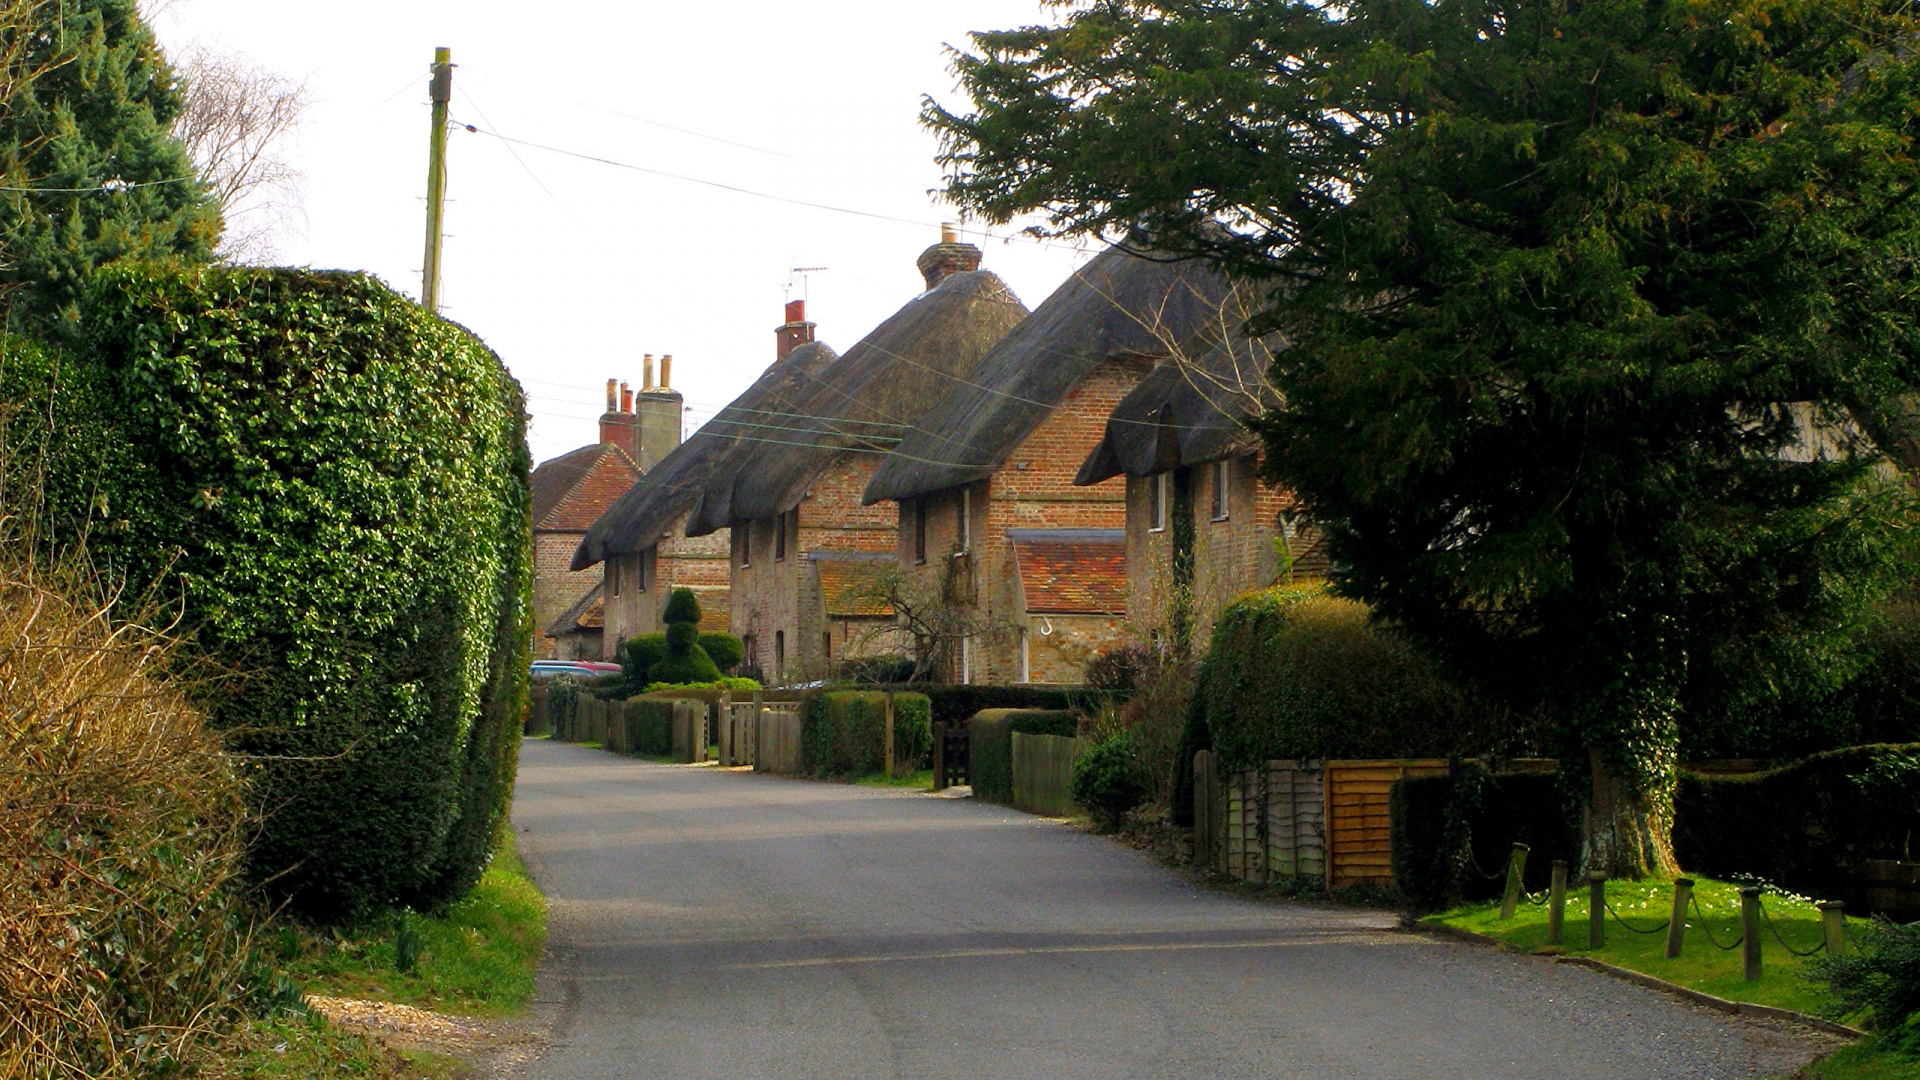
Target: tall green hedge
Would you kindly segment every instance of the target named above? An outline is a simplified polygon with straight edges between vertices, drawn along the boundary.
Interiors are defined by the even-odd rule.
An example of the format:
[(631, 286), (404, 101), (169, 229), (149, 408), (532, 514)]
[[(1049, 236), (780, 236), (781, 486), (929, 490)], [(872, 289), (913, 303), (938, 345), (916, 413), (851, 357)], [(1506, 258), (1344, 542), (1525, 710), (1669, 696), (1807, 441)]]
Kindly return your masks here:
[(9, 381), (9, 393), (37, 385), (50, 400), (25, 412), (52, 415), (48, 485), (65, 530), (89, 529), (92, 549), (135, 588), (154, 582), (182, 604), (185, 630), (233, 676), (211, 696), (211, 714), (249, 759), (262, 826), (251, 853), (254, 875), (311, 917), (342, 917), (382, 903), (431, 905), (463, 895), (480, 874), (510, 799), (528, 670), (530, 555), (524, 397), (502, 363), (482, 342), (365, 275), (297, 270), (118, 265), (97, 274), (82, 306), (83, 342)]
[[(885, 693), (869, 691), (822, 691), (806, 696), (801, 706), (803, 769), (823, 775), (860, 775), (884, 771), (884, 743)], [(895, 693), (895, 762), (902, 767), (919, 767), (929, 753), (931, 742), (931, 707), (926, 696), (916, 693)]]
[(893, 689), (924, 694), (931, 702), (934, 722), (947, 724), (950, 729), (957, 729), (983, 710), (1000, 709), (1072, 710), (1092, 714), (1104, 704), (1122, 705), (1129, 696), (1126, 692), (1083, 688), (1018, 684), (1009, 685), (904, 683), (895, 685)]
[(1709, 776), (1682, 772), (1675, 798), (1674, 846), (1679, 863), (1689, 871), (1716, 877), (1752, 875), (1816, 899), (1844, 900), (1855, 913), (1866, 912), (1866, 897), (1855, 868), (1862, 859), (1912, 860), (1914, 838), (1920, 835), (1920, 744), (1877, 744), (1821, 753), (1778, 769), (1742, 776)]
[(1078, 731), (1078, 713), (1063, 709), (987, 709), (979, 712), (968, 721), (969, 742), (969, 781), (975, 797), (1003, 803), (1012, 803), (1011, 737), (1014, 732), (1074, 737)]
[(1523, 886), (1532, 893), (1549, 885), (1553, 860), (1564, 860), (1577, 869), (1579, 856), (1579, 827), (1554, 773), (1490, 773), (1478, 763), (1466, 762), (1451, 775), (1400, 779), (1391, 792), (1392, 861), (1396, 885), (1426, 910), (1499, 896), (1504, 888), (1505, 870), (1515, 842), (1529, 845)]

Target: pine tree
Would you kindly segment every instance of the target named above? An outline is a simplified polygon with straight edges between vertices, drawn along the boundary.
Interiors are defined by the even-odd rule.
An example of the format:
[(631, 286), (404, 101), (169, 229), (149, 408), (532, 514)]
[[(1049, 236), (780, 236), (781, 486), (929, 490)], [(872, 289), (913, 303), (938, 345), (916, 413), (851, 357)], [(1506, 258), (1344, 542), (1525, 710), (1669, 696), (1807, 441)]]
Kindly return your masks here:
[(223, 229), (218, 209), (203, 188), (182, 145), (167, 130), (184, 105), (175, 77), (133, 0), (64, 0), (25, 6), (23, 25), (0, 27), (0, 35), (17, 36), (6, 51), (15, 93), (0, 105), (0, 271), (0, 282), (11, 289), (9, 320), (15, 324), (70, 317), (72, 306), (93, 267), (125, 257), (209, 259)]

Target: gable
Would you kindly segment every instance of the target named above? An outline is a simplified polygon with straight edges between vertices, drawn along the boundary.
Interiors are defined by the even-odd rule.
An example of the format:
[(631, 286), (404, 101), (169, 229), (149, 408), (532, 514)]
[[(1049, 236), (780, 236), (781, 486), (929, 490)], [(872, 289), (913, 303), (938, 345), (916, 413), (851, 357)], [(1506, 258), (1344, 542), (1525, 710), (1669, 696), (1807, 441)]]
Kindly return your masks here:
[(535, 530), (584, 532), (644, 475), (626, 452), (612, 443), (584, 447), (542, 464), (530, 479), (533, 492), (533, 526)]

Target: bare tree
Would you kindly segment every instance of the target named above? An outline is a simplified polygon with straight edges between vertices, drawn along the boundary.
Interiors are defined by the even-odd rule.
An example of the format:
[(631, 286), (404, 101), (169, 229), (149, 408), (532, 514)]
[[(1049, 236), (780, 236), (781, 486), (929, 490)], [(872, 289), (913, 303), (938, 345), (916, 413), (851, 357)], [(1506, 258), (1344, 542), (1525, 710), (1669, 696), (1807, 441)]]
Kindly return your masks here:
[(184, 144), (207, 189), (221, 205), (226, 224), (219, 254), (231, 261), (266, 261), (274, 256), (277, 242), (302, 219), (300, 204), (304, 175), (286, 158), (287, 143), (309, 104), (305, 85), (248, 62), (245, 58), (195, 47), (174, 58), (174, 66), (184, 85), (186, 104), (172, 131)]
[(966, 642), (994, 640), (1000, 635), (1018, 632), (1010, 621), (991, 619), (977, 604), (966, 559), (952, 555), (940, 560), (938, 572), (912, 573), (891, 562), (876, 567), (848, 590), (848, 598), (891, 611), (893, 621), (873, 627), (861, 636), (857, 649), (868, 656), (902, 650), (915, 666), (909, 681), (922, 682), (952, 675)]

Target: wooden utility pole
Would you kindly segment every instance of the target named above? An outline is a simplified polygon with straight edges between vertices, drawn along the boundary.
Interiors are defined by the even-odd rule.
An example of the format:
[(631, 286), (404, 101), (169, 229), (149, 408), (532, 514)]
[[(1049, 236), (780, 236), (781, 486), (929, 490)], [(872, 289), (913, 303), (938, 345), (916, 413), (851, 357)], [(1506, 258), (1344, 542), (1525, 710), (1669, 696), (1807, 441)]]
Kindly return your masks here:
[(448, 116), (453, 67), (449, 47), (436, 48), (430, 86), (432, 113), (428, 183), (426, 237), (423, 270), (422, 305), (436, 314), (439, 309), (444, 204), (446, 187), (446, 154), (448, 130)]

